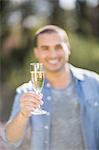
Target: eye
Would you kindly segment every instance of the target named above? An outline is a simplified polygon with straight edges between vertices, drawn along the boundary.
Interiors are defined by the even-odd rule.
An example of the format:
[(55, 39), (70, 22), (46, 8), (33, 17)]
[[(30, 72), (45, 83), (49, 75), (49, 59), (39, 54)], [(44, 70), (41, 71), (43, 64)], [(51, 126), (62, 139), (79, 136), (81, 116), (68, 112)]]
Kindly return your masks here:
[(56, 51), (57, 50), (61, 50), (62, 49), (62, 45), (59, 44), (55, 46)]
[(48, 46), (43, 46), (42, 45), (41, 50), (46, 51), (49, 49)]

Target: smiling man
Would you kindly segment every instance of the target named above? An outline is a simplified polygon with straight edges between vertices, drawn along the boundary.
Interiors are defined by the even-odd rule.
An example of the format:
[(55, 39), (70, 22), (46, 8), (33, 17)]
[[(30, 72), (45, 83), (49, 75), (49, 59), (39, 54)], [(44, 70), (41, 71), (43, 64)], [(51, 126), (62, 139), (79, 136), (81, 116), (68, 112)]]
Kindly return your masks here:
[[(45, 79), (44, 86), (42, 91), (43, 95), (43, 99), (39, 94), (34, 93), (32, 87), (31, 82), (25, 84), (17, 88), (16, 92), (17, 91), (11, 115), (7, 124), (5, 131), (6, 141), (13, 145), (18, 146), (21, 144), (27, 129), (29, 126), (31, 129), (31, 142), (30, 149), (33, 150), (73, 150), (71, 149), (78, 150), (99, 150), (99, 77), (97, 74), (90, 71), (74, 67), (69, 62), (69, 57), (71, 53), (69, 41), (66, 32), (58, 26), (51, 25), (47, 25), (37, 31), (34, 37), (34, 49), (35, 55), (38, 59), (38, 61), (44, 64), (45, 75)], [(42, 108), (49, 112), (45, 115), (32, 115), (31, 111), (32, 113), (40, 104), (42, 98), (44, 103), (43, 102)], [(16, 130), (18, 132), (12, 132)]]

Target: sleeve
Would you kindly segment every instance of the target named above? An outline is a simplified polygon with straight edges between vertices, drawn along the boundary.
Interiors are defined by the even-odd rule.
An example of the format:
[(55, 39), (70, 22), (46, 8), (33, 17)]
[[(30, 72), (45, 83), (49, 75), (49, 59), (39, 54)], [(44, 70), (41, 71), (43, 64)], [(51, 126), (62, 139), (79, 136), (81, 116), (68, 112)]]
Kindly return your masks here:
[[(8, 146), (15, 148), (19, 146), (19, 144), (20, 146), (23, 140), (23, 138), (19, 141), (18, 141), (15, 143), (13, 143), (9, 142), (9, 141), (6, 136), (6, 125), (16, 116), (20, 109), (19, 103), (20, 97), (22, 94), (17, 93), (15, 97), (14, 102), (12, 107), (11, 114), (9, 120), (6, 124), (4, 130), (3, 139), (6, 144), (8, 144)], [(15, 132), (14, 130), (13, 132)]]
[[(27, 84), (23, 84), (23, 85), (19, 87), (16, 89), (16, 93), (13, 104), (11, 112), (9, 119), (9, 121), (5, 124), (7, 125), (17, 114), (20, 110), (20, 98), (22, 95), (24, 93), (29, 91), (29, 87), (28, 89), (29, 86)], [(13, 147), (18, 147), (20, 144), (21, 146), (21, 144), (23, 140), (24, 136), (23, 137), (20, 141), (18, 141), (15, 143), (10, 143), (7, 138), (6, 135), (6, 130), (5, 131), (4, 129), (4, 134), (3, 138), (5, 142), (9, 145)], [(30, 118), (29, 121), (27, 125), (26, 129), (27, 131), (27, 128), (31, 126), (30, 123)], [(6, 127), (5, 125), (5, 130), (6, 128)], [(13, 132), (15, 132), (14, 130)], [(26, 131), (25, 132), (26, 134)]]
[(20, 99), (20, 96), (21, 98), (22, 94), (17, 93), (14, 99), (14, 102), (12, 107), (11, 114), (9, 120), (10, 120), (16, 116), (16, 115), (20, 110), (20, 104), (19, 106), (20, 102), (19, 103)]

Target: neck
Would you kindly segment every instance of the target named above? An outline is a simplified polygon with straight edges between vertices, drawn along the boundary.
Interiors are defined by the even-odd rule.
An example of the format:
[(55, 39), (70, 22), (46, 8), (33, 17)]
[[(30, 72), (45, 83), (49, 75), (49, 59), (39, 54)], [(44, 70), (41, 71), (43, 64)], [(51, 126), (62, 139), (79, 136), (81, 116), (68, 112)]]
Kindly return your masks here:
[(50, 83), (52, 87), (56, 88), (60, 88), (58, 89), (63, 88), (67, 86), (68, 86), (69, 82), (70, 84), (71, 79), (70, 70), (68, 64), (65, 68), (64, 66), (64, 69), (61, 70), (56, 72), (48, 72), (47, 70), (46, 75), (46, 77), (49, 82)]

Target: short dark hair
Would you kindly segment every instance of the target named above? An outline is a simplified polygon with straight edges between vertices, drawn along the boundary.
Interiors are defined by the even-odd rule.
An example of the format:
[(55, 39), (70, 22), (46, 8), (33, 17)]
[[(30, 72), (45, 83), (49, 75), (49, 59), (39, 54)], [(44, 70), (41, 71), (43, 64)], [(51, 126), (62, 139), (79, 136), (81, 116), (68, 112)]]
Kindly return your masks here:
[(33, 41), (33, 46), (36, 47), (37, 47), (37, 40), (39, 35), (46, 33), (57, 33), (63, 36), (63, 40), (68, 44), (69, 47), (69, 42), (68, 37), (66, 31), (59, 27), (54, 25), (47, 25), (41, 28), (35, 33)]

